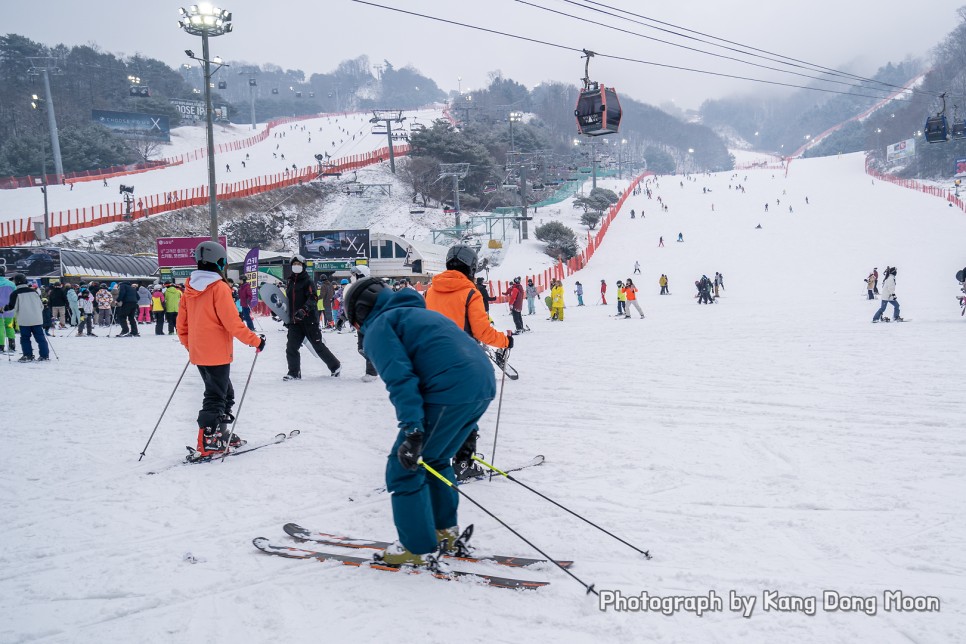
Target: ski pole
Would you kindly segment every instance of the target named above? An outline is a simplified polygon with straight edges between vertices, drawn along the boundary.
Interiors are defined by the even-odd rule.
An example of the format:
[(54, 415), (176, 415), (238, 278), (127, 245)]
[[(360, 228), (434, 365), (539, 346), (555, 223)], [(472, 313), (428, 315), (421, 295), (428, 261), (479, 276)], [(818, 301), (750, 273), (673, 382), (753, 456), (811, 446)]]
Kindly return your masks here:
[(59, 356), (53, 346), (49, 338), (54, 336), (49, 336), (45, 338), (49, 348), (54, 354), (57, 361), (58, 360), (59, 362)]
[(562, 566), (554, 559), (479, 503), (469, 496), (457, 486), (443, 476), (437, 471), (420, 458), (419, 462), (426, 470), (479, 508), (526, 543), (540, 554), (582, 585), (586, 590), (587, 594), (600, 595), (595, 589), (593, 584), (587, 584), (567, 569)]
[(111, 322), (109, 326), (109, 329), (107, 337), (110, 338), (115, 320), (116, 317), (117, 307), (113, 307), (112, 310)]
[[(495, 461), (495, 455), (497, 444), (499, 424), (500, 420), (502, 405), (502, 401), (506, 375), (505, 367), (507, 363), (510, 350), (508, 347), (503, 355), (503, 365), (500, 367), (502, 372), (497, 414), (495, 428), (493, 448), (491, 455), (491, 459)], [(491, 471), (488, 481), (492, 480), (493, 475)]]
[(541, 493), (520, 481), (511, 475), (499, 469), (475, 455), (471, 458), (493, 471), (518, 484), (537, 495), (601, 531), (633, 549), (643, 555), (647, 560), (652, 558), (648, 551), (643, 550), (624, 540), (605, 529)]
[(254, 359), (239, 401), (237, 412), (226, 439), (226, 445), (221, 460), (223, 463), (229, 452), (231, 439), (234, 434), (234, 428), (237, 424), (240, 413), (253, 373), (259, 354), (262, 352), (257, 350)]
[(190, 358), (186, 363), (181, 375), (180, 375), (172, 392), (162, 411), (160, 416), (154, 428), (151, 433), (147, 442), (139, 456), (139, 463), (145, 455), (147, 449), (154, 436), (167, 409), (185, 374), (190, 363)]

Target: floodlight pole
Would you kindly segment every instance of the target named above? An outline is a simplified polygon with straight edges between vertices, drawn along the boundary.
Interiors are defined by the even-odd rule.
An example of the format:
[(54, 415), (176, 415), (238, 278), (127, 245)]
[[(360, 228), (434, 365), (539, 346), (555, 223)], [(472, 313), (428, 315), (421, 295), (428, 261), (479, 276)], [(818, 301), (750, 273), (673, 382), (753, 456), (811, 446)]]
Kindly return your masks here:
[(54, 108), (50, 86), (48, 71), (46, 67), (41, 70), (44, 86), (48, 124), (52, 145), (53, 158), (58, 182), (62, 181), (64, 173), (58, 135), (58, 129), (54, 112)]
[(255, 87), (252, 83), (250, 78), (249, 86), (250, 94), (250, 104), (251, 116), (252, 128), (253, 130), (257, 129), (256, 125), (255, 106)]
[(211, 77), (208, 32), (202, 32), (203, 57), (206, 111), (207, 149), (208, 165), (209, 201), (210, 234), (211, 240), (217, 243), (219, 239), (218, 232), (216, 182), (213, 134), (213, 120), (211, 94)]

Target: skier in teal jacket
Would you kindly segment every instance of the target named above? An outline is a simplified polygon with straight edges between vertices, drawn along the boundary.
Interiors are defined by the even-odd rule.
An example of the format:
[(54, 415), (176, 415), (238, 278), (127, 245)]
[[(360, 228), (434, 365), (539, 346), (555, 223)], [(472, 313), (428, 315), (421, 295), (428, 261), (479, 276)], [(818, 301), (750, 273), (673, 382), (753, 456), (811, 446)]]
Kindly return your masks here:
[(455, 477), (451, 461), (458, 454), (475, 452), (478, 421), (496, 395), (496, 385), (492, 365), (475, 340), (445, 316), (426, 309), (423, 298), (411, 288), (394, 292), (381, 280), (369, 277), (353, 284), (346, 296), (346, 311), (349, 322), (364, 334), (364, 352), (373, 362), (388, 391), (390, 400), (395, 408), (399, 431), (388, 458), (386, 473), (387, 490), (392, 494), (393, 515), (399, 539), (378, 557), (387, 563), (423, 566), (434, 565), (439, 542), (446, 539), (448, 549), (455, 546), (459, 531), (457, 521), (458, 493), (419, 465), (420, 459), (455, 484)]

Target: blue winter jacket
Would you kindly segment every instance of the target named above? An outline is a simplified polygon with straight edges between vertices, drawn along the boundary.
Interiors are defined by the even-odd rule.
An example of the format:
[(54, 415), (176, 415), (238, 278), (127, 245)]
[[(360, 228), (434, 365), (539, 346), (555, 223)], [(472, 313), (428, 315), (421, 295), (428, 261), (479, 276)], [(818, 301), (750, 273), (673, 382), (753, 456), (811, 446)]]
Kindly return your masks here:
[(424, 423), (424, 404), (445, 405), (465, 404), (493, 399), (497, 393), (493, 366), (477, 342), (445, 316), (426, 309), (424, 299), (413, 289), (403, 289), (397, 292), (386, 289), (379, 294), (373, 308), (362, 327), (365, 354), (374, 364), (386, 386), (401, 429)]

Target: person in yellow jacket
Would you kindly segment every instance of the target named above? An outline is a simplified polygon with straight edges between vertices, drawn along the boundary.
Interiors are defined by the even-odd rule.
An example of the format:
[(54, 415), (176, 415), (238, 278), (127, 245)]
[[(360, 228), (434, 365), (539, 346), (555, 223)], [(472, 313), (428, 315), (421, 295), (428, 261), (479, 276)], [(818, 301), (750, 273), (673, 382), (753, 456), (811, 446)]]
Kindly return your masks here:
[(564, 290), (562, 282), (559, 280), (554, 280), (551, 289), (551, 300), (552, 304), (551, 309), (551, 320), (563, 321), (564, 317)]
[(617, 300), (618, 316), (625, 315), (626, 299), (626, 293), (623, 281), (619, 280), (617, 282)]
[(502, 334), (490, 325), (489, 317), (484, 307), (482, 295), (472, 280), (477, 270), (477, 253), (471, 248), (464, 245), (457, 245), (450, 248), (447, 254), (446, 265), (447, 270), (434, 276), (430, 287), (425, 294), (426, 309), (438, 312), (451, 320), (479, 342), (501, 349), (513, 348), (513, 333), (509, 330)]
[(659, 280), (659, 284), (661, 289), (660, 291), (660, 295), (668, 294), (668, 280), (666, 275), (662, 274)]
[(151, 309), (155, 322), (155, 335), (164, 335), (165, 311), (165, 297), (160, 285), (155, 285), (151, 293)]

